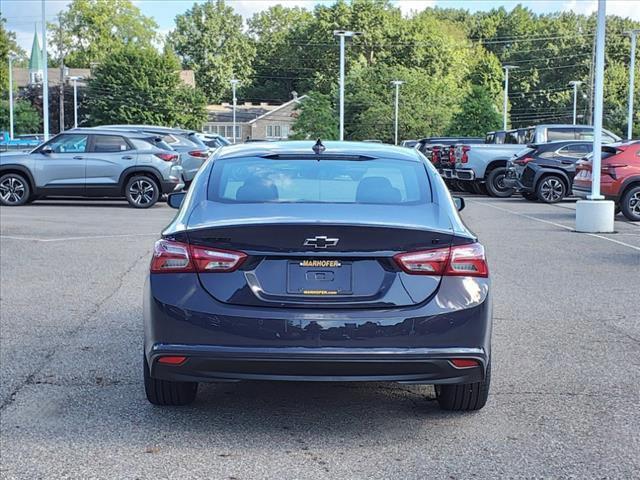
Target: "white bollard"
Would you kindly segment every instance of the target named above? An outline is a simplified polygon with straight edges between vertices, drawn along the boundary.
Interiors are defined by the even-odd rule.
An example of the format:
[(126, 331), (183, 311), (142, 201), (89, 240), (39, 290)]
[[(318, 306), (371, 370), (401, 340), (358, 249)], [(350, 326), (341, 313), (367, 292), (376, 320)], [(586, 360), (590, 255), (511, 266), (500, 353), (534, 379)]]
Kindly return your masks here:
[(603, 200), (579, 200), (576, 205), (576, 231), (586, 233), (610, 233), (614, 232), (614, 227), (615, 205), (613, 201)]

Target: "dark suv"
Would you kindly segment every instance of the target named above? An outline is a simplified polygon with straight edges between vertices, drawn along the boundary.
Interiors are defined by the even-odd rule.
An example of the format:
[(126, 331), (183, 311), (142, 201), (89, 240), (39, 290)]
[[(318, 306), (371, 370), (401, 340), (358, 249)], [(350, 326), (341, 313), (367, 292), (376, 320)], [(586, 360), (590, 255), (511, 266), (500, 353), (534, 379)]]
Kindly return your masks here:
[(530, 149), (513, 160), (508, 161), (506, 175), (504, 181), (505, 186), (516, 189), (525, 199), (542, 201), (546, 203), (555, 203), (560, 201), (571, 192), (572, 185), (576, 170), (576, 162), (587, 155), (592, 151), (592, 142), (583, 141), (560, 141), (537, 145), (529, 145)]

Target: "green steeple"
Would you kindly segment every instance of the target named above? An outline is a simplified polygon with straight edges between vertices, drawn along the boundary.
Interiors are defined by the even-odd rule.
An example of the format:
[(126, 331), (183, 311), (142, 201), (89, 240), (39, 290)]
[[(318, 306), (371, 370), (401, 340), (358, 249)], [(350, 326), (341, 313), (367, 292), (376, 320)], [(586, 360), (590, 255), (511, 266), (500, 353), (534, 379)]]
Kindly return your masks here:
[(39, 43), (38, 37), (36, 31), (34, 31), (34, 36), (29, 64), (29, 72), (35, 72), (42, 71), (43, 65), (42, 52)]

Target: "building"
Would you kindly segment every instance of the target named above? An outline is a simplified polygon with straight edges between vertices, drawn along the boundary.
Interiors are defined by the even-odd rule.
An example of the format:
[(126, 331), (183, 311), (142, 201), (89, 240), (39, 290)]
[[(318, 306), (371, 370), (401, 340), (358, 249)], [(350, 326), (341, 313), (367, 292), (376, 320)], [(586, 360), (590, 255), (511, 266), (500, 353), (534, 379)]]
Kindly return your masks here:
[(291, 133), (293, 124), (297, 116), (296, 107), (306, 96), (297, 96), (296, 92), (292, 92), (293, 99), (280, 105), (274, 105), (264, 102), (256, 104), (249, 102), (245, 102), (236, 106), (236, 131), (234, 136), (233, 127), (233, 105), (229, 103), (223, 103), (219, 105), (207, 105), (208, 120), (203, 127), (203, 132), (222, 135), (235, 143), (249, 139), (286, 140)]

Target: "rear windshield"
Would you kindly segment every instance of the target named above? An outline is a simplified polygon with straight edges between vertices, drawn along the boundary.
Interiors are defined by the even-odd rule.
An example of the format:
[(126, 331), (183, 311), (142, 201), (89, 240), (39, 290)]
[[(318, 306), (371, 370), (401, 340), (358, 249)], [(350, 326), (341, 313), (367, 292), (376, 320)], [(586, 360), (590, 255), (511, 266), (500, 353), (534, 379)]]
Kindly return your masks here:
[(286, 203), (338, 203), (361, 204), (417, 204), (431, 202), (431, 190), (425, 166), (419, 162), (378, 159), (374, 160), (302, 159), (269, 159), (252, 157), (239, 159), (218, 160), (213, 166), (208, 195), (210, 200), (231, 203), (275, 202)]

